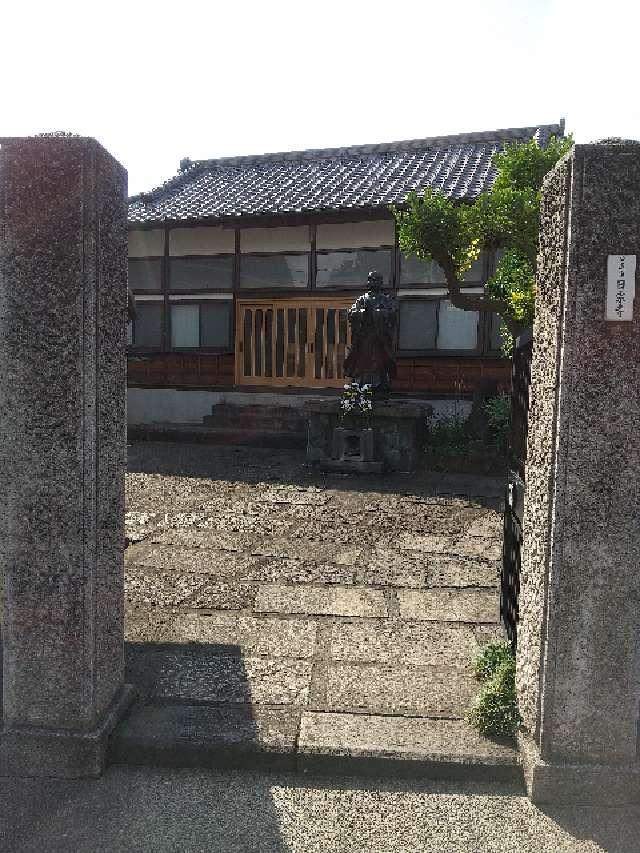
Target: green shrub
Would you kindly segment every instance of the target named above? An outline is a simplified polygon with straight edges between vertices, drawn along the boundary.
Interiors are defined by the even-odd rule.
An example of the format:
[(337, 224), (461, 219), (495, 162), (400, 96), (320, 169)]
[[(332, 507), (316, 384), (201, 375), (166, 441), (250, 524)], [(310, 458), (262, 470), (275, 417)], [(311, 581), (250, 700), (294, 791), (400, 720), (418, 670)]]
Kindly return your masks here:
[(450, 416), (432, 416), (427, 423), (427, 449), (443, 454), (462, 452), (467, 449), (469, 442), (465, 429), (465, 418), (459, 415)]
[(507, 394), (503, 394), (498, 396), (491, 398), (485, 402), (485, 408), (490, 427), (497, 444), (505, 449), (508, 445), (511, 427), (511, 397)]
[(483, 685), (473, 702), (468, 715), (468, 723), (482, 734), (492, 736), (515, 736), (521, 719), (518, 711), (515, 684), (515, 674), (516, 662), (510, 647), (506, 642), (487, 645), (474, 661), (474, 673)]

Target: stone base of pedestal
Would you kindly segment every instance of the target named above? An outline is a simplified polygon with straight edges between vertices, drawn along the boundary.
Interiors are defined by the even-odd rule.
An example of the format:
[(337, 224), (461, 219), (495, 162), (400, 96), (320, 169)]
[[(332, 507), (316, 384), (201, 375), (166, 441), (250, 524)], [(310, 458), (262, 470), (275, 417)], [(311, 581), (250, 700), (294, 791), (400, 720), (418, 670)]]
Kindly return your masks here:
[(0, 736), (0, 776), (20, 776), (70, 779), (99, 777), (104, 770), (110, 738), (115, 728), (128, 711), (136, 696), (136, 690), (130, 685), (124, 685), (96, 728), (87, 732), (76, 732), (63, 729), (51, 729), (31, 727), (4, 727)]
[[(414, 470), (418, 461), (420, 439), (432, 406), (394, 402), (375, 402), (370, 424), (373, 443), (373, 456), (369, 459), (352, 460), (351, 468), (336, 467), (348, 460), (344, 455), (339, 460), (333, 440), (340, 430), (339, 415), (339, 400), (322, 400), (308, 403), (305, 407), (308, 418), (307, 460), (314, 466), (331, 470), (363, 470), (362, 465), (379, 463), (380, 469), (404, 472)], [(356, 432), (351, 430), (344, 430), (345, 434)]]
[(595, 764), (550, 763), (541, 759), (538, 748), (530, 739), (520, 736), (519, 742), (528, 797), (536, 804), (617, 806), (631, 804), (640, 804), (640, 765), (636, 763), (632, 764)]

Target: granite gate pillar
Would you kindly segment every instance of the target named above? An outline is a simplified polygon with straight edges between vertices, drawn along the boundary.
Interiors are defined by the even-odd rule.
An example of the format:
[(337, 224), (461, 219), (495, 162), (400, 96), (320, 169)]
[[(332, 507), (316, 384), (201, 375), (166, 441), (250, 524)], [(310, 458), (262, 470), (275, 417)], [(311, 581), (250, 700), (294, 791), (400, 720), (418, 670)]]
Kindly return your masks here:
[(0, 145), (0, 569), (4, 576), (3, 638), (3, 723), (0, 744), (0, 773), (62, 777), (96, 776), (103, 768), (108, 736), (133, 693), (123, 682), (123, 551), (125, 438), (126, 238), (126, 171), (93, 139), (61, 136), (1, 140)]
[(525, 729), (522, 745), (528, 791), (535, 802), (621, 803), (640, 800), (640, 766), (638, 762), (638, 728), (640, 697), (640, 286), (633, 305), (636, 258), (640, 258), (640, 143), (609, 140), (602, 143), (576, 146), (547, 177), (543, 191), (542, 226), (538, 270), (526, 479), (517, 672), (519, 703)]

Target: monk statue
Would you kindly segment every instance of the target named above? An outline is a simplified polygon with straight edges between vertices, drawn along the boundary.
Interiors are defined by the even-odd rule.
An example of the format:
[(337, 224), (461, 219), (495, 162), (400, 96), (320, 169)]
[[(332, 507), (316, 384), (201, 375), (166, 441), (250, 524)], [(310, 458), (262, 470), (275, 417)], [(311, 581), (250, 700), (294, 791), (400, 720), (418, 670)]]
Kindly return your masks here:
[(361, 385), (370, 385), (375, 396), (386, 398), (389, 394), (392, 380), (396, 374), (395, 352), (398, 311), (396, 299), (382, 291), (383, 279), (379, 272), (371, 271), (368, 276), (368, 290), (360, 296), (349, 310), (348, 317), (351, 329), (351, 347), (344, 365), (345, 374)]

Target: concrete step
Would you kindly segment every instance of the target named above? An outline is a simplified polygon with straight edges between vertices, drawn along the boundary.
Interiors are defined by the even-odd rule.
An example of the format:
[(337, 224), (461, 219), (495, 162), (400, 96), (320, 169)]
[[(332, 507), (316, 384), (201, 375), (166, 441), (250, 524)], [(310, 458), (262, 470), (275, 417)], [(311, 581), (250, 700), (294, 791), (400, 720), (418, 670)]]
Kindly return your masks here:
[(289, 706), (197, 704), (183, 703), (147, 704), (139, 703), (116, 732), (111, 744), (110, 759), (113, 763), (172, 767), (249, 768), (331, 774), (464, 780), (523, 785), (523, 774), (518, 752), (513, 743), (493, 741), (482, 737), (460, 720), (309, 711)]

